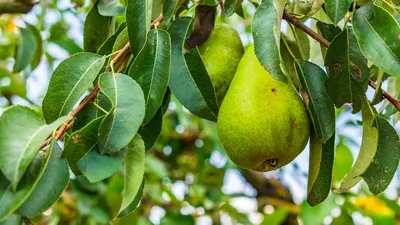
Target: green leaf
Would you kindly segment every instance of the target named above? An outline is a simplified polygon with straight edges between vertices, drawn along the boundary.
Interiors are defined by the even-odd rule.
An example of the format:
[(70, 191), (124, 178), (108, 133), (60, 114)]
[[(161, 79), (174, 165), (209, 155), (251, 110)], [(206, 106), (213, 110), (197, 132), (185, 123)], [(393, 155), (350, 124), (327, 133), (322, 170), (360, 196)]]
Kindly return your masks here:
[(119, 214), (129, 207), (135, 199), (140, 190), (144, 176), (145, 160), (145, 148), (144, 143), (140, 136), (141, 135), (136, 135), (127, 147), (127, 150), (124, 162), (124, 170), (125, 174), (124, 181), (124, 189), (122, 193), (123, 197), (120, 209)]
[(113, 19), (109, 16), (105, 16), (101, 15), (98, 11), (98, 6), (101, 1), (95, 4), (90, 11), (87, 16), (84, 25), (84, 50), (87, 52), (91, 52), (95, 53), (107, 39), (110, 33), (111, 28)]
[(334, 24), (338, 24), (339, 21), (342, 20), (348, 11), (352, 2), (352, 0), (325, 0), (325, 6), (326, 12), (327, 14)]
[(286, 83), (287, 79), (281, 68), (280, 44), (281, 26), (282, 17), (286, 2), (286, 0), (272, 0), (270, 1), (262, 1), (255, 13), (252, 24), (252, 35), (253, 33), (255, 52), (257, 57), (265, 69), (275, 78)]
[(72, 118), (69, 116), (62, 117), (51, 124), (47, 125), (42, 119), (38, 117), (34, 111), (27, 107), (21, 106), (14, 106), (6, 110), (5, 110), (0, 118), (0, 133), (2, 134), (0, 137), (0, 168), (4, 175), (10, 182), (14, 190), (16, 190), (17, 186), (29, 165), (39, 150), (39, 148), (48, 136), (61, 125)]
[(163, 22), (167, 24), (170, 22), (173, 16), (182, 2), (181, 0), (165, 0), (163, 6), (163, 14), (164, 18)]
[(235, 207), (230, 204), (225, 202), (224, 204), (223, 202), (219, 208), (219, 209), (224, 212), (235, 221), (240, 224), (252, 224), (248, 218), (249, 217), (245, 214), (238, 211)]
[(64, 49), (71, 55), (78, 53), (83, 51), (83, 49), (78, 45), (73, 40), (69, 38), (64, 38), (66, 39), (56, 40), (52, 40), (51, 42), (59, 46)]
[[(297, 55), (296, 55), (295, 51), (297, 47), (295, 42), (287, 40), (284, 36), (281, 36), (281, 45), (280, 52), (282, 59), (283, 64), (285, 68), (285, 70), (288, 76), (291, 80), (294, 86), (299, 89), (301, 88), (301, 84), (295, 68), (295, 59), (297, 59)], [(294, 54), (294, 58), (292, 55), (292, 52)]]
[(10, 215), (17, 210), (20, 205), (27, 199), (34, 189), (39, 180), (44, 172), (44, 171), (47, 166), (52, 153), (53, 146), (57, 143), (53, 138), (48, 149), (45, 157), (43, 158), (42, 154), (37, 154), (28, 168), (25, 175), (21, 181), (18, 187), (15, 191), (11, 190), (13, 189), (12, 184), (8, 182), (5, 176), (1, 172), (0, 175), (0, 221), (4, 220)]
[(245, 19), (244, 10), (243, 12), (243, 7), (241, 4), (235, 12), (237, 15), (244, 19)]
[[(72, 131), (74, 132), (81, 129), (91, 122), (91, 121), (104, 114), (102, 111), (97, 108), (93, 102), (89, 102), (75, 117), (75, 119), (73, 124)], [(99, 111), (103, 113), (102, 114), (98, 114)]]
[(129, 40), (128, 33), (128, 29), (126, 28), (120, 32), (115, 41), (112, 50), (112, 52), (116, 52), (120, 50), (127, 44)]
[(99, 0), (97, 6), (99, 14), (103, 16), (116, 16), (123, 15), (125, 12), (125, 6), (121, 4), (119, 0)]
[(359, 9), (354, 13), (352, 23), (354, 28), (354, 32), (357, 38), (358, 43), (365, 57), (384, 71), (393, 76), (400, 76), (400, 44), (399, 40), (400, 26), (393, 17), (385, 10), (378, 6), (375, 6), (372, 2)]
[(329, 196), (325, 201), (320, 204), (315, 206), (311, 206), (305, 201), (301, 204), (300, 215), (301, 218), (304, 224), (324, 224), (324, 221), (323, 223), (325, 217), (331, 215), (332, 211), (335, 207), (338, 207), (336, 203), (335, 202), (336, 198), (333, 196)]
[(13, 95), (17, 95), (23, 98), (26, 98), (26, 82), (23, 74), (21, 73), (14, 73), (10, 72), (5, 68), (0, 66), (0, 79), (5, 78), (11, 79), (10, 80), (9, 85), (2, 85), (0, 88), (0, 92), (3, 96), (8, 95), (12, 96)]
[(78, 53), (61, 62), (52, 75), (47, 92), (43, 100), (42, 106), (43, 112), (46, 122), (50, 123), (52, 122), (61, 116), (68, 114), (76, 103), (92, 84), (103, 65), (105, 61), (105, 55), (104, 57), (91, 53)]
[(98, 54), (103, 55), (107, 55), (112, 53), (114, 44), (116, 42), (117, 38), (124, 29), (125, 31), (126, 25), (126, 23), (122, 23), (118, 28), (118, 30), (105, 41), (99, 49), (98, 52)]
[(0, 221), (0, 225), (20, 225), (21, 223), (21, 216), (19, 215), (13, 214), (9, 216), (8, 216), (6, 220), (2, 221)]
[(339, 193), (345, 192), (349, 190), (361, 180), (362, 176), (368, 168), (374, 158), (375, 154), (377, 150), (378, 142), (378, 131), (373, 125), (373, 121), (375, 117), (375, 113), (373, 108), (368, 101), (369, 100), (364, 100), (363, 103), (362, 113), (363, 129), (363, 134), (361, 147), (357, 158), (355, 163), (350, 171), (344, 178), (341, 182), (339, 188), (335, 191)]
[(163, 100), (161, 107), (162, 107), (162, 115), (165, 115), (166, 111), (167, 113), (168, 108), (171, 98), (171, 92), (169, 88), (168, 88)]
[(70, 138), (66, 141), (63, 153), (62, 154), (62, 158), (65, 158), (68, 162), (69, 166), (75, 175), (78, 176), (82, 174), (77, 165), (78, 161), (81, 159), (96, 146), (97, 142), (98, 134), (99, 127), (104, 118), (104, 116), (97, 118), (86, 125), (79, 130), (73, 132), (70, 136)]
[(280, 225), (284, 223), (286, 219), (289, 214), (289, 211), (283, 207), (278, 207), (273, 213), (270, 214), (264, 213), (263, 216), (264, 217), (263, 222), (259, 225)]
[(351, 150), (341, 141), (336, 147), (335, 151), (335, 155), (333, 171), (333, 181), (336, 182), (340, 182), (351, 169), (353, 164), (353, 156)]
[(286, 36), (288, 41), (291, 42), (295, 43), (295, 48), (293, 49), (292, 50), (296, 57), (300, 59), (307, 60), (310, 58), (310, 41), (308, 36), (306, 33), (292, 25), (289, 25), (291, 29), (288, 29), (287, 34)]
[(180, 17), (171, 24), (168, 31), (170, 34), (172, 42), (172, 51), (171, 74), (169, 85), (172, 92), (185, 107), (191, 112), (199, 117), (215, 121), (218, 113), (218, 108), (214, 91), (210, 78), (201, 59), (201, 57), (197, 48), (193, 49), (190, 53), (184, 54), (184, 45), (191, 27), (192, 19), (188, 17)]
[(150, 149), (154, 144), (158, 138), (161, 132), (162, 127), (163, 113), (161, 106), (151, 121), (149, 121), (146, 125), (141, 128), (139, 133), (140, 133), (145, 144), (145, 147), (146, 151)]
[(148, 1), (146, 0), (126, 0), (127, 4), (126, 13), (126, 20), (128, 31), (129, 36), (129, 40), (131, 44), (131, 49), (134, 55), (138, 55), (138, 54), (144, 45), (146, 41), (146, 36), (150, 28), (150, 19)]
[[(320, 33), (324, 38), (330, 42), (332, 42), (335, 37), (339, 35), (342, 31), (338, 26), (335, 26), (331, 24), (327, 24), (322, 22), (317, 22), (318, 33)], [(320, 44), (321, 48), (320, 48), (323, 55), (323, 58), (325, 58), (327, 51), (326, 47), (322, 44)]]
[[(31, 70), (33, 70), (40, 64), (42, 55), (43, 53), (43, 41), (39, 30), (34, 26), (30, 24), (26, 23), (25, 24), (27, 29), (29, 29), (32, 33), (35, 39), (36, 43), (36, 51), (34, 51), (34, 55), (32, 60), (31, 61)], [(29, 50), (29, 51), (33, 51), (31, 47)], [(24, 54), (27, 54), (27, 52), (24, 52)]]
[(331, 187), (332, 173), (334, 158), (335, 139), (335, 135), (333, 135), (329, 138), (325, 144), (316, 136), (312, 134), (310, 144), (310, 161), (309, 165), (308, 188), (308, 192), (307, 201), (312, 207), (324, 201), (328, 197)]
[(91, 183), (95, 183), (109, 177), (115, 173), (121, 166), (125, 156), (126, 151), (122, 150), (112, 154), (108, 155), (101, 155), (98, 150), (98, 148), (94, 148), (87, 154), (81, 159), (78, 161), (77, 165), (79, 169), (82, 173)]
[[(125, 46), (129, 41), (128, 33), (128, 29), (126, 28), (119, 33), (116, 39), (112, 48), (112, 52), (117, 52), (124, 48)], [(121, 60), (114, 64), (114, 68), (118, 68), (120, 67), (122, 63)], [(131, 57), (130, 54), (132, 53), (128, 52), (124, 52), (122, 57)], [(110, 65), (111, 63), (112, 58), (109, 58), (107, 65)], [(125, 68), (129, 67), (130, 66), (125, 66)], [(119, 72), (123, 73), (122, 71)], [(104, 72), (103, 70), (102, 72)]]
[(330, 42), (332, 42), (336, 36), (337, 36), (343, 31), (337, 26), (335, 26), (331, 24), (327, 24), (322, 22), (317, 22), (317, 25), (318, 31), (324, 38)]
[(362, 176), (368, 186), (370, 191), (375, 195), (382, 193), (389, 185), (398, 167), (400, 158), (400, 140), (398, 135), (395, 129), (391, 126), (389, 122), (384, 119), (378, 116), (374, 121), (373, 126), (378, 129), (378, 142), (377, 151), (375, 155), (373, 160), (368, 168)]
[[(393, 96), (396, 96), (396, 99), (400, 99), (400, 93), (397, 91), (400, 90), (400, 79), (399, 79), (396, 77), (389, 77), (388, 80), (388, 85), (387, 92)], [(383, 112), (384, 117), (388, 117), (387, 118), (393, 115), (397, 115), (400, 116), (400, 114), (398, 110), (388, 101), (385, 101), (383, 105), (380, 110), (380, 111), (384, 111)]]
[[(383, 71), (376, 67), (372, 67), (375, 68), (378, 70), (377, 73), (377, 87), (376, 85), (374, 96), (372, 101), (371, 102), (372, 105), (375, 105), (381, 102), (384, 98), (382, 95), (382, 84), (384, 80), (384, 75)], [(372, 72), (372, 69), (371, 70)]]
[(35, 35), (29, 27), (25, 28), (20, 27), (19, 29), (21, 34), (18, 45), (15, 52), (15, 62), (13, 70), (15, 72), (20, 72), (26, 68), (32, 61), (33, 60), (38, 47)]
[(143, 120), (145, 112), (145, 103), (143, 93), (140, 87), (133, 79), (126, 75), (122, 74), (103, 73), (99, 79), (99, 85), (101, 92), (105, 94), (110, 99), (113, 104), (113, 109), (106, 115), (99, 128), (98, 142), (99, 148), (101, 154), (115, 152), (120, 150), (130, 142), (137, 132)]
[(37, 216), (45, 211), (53, 205), (59, 198), (67, 186), (69, 181), (69, 170), (66, 161), (60, 158), (62, 151), (56, 142), (53, 145), (52, 152), (48, 164), (33, 191), (24, 203), (20, 207), (18, 210), (18, 214), (31, 218)]
[[(172, 212), (168, 212), (160, 221), (160, 225), (196, 225), (195, 220), (192, 215), (183, 215), (179, 213)], [(249, 222), (248, 224), (250, 224)]]
[(314, 64), (307, 61), (296, 61), (296, 69), (298, 73), (303, 89), (307, 92), (308, 98), (304, 101), (306, 101), (306, 105), (311, 117), (317, 137), (322, 140), (323, 143), (325, 143), (331, 138), (335, 131), (335, 114), (333, 102), (330, 99), (325, 89), (324, 83), (327, 79), (327, 75), (325, 73), (321, 68)]
[(328, 49), (325, 61), (329, 77), (325, 84), (329, 96), (335, 104), (338, 109), (345, 103), (352, 103), (353, 113), (360, 111), (362, 106), (362, 102), (368, 87), (369, 71), (366, 60), (360, 51), (351, 28), (349, 27), (336, 37), (331, 43)]
[(138, 191), (135, 197), (135, 198), (130, 205), (119, 214), (118, 217), (122, 217), (127, 216), (132, 213), (132, 212), (136, 210), (137, 206), (138, 207), (143, 195), (145, 184), (145, 179), (143, 178), (142, 182)]
[(151, 3), (151, 7), (150, 5), (151, 10), (152, 11), (148, 13), (151, 13), (151, 17), (149, 18), (152, 20), (154, 20), (162, 14), (163, 7), (164, 1), (165, 0), (152, 0)]
[(143, 123), (145, 125), (152, 119), (161, 105), (167, 89), (170, 74), (171, 56), (171, 41), (168, 33), (163, 30), (154, 29), (149, 31), (146, 43), (143, 48), (135, 59), (129, 72), (129, 76), (133, 78), (141, 87), (144, 93), (146, 108), (145, 117)]
[(231, 16), (240, 8), (243, 1), (244, 0), (226, 0), (224, 4), (225, 4), (225, 11), (227, 17)]

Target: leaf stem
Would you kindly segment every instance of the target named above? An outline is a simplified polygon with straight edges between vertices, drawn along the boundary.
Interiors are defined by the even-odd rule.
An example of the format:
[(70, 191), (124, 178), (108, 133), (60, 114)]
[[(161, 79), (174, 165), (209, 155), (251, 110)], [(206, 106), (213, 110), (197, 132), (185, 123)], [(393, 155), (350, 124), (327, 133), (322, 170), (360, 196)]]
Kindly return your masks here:
[[(283, 16), (283, 18), (304, 32), (327, 48), (329, 47), (330, 43), (330, 42), (320, 35), (305, 25), (288, 12), (284, 11)], [(400, 110), (400, 101), (396, 99), (384, 90), (382, 88), (382, 95), (392, 104), (396, 107), (399, 112)], [(370, 86), (375, 89), (377, 88), (377, 85), (371, 80), (369, 80), (369, 86)]]
[(99, 105), (94, 101), (93, 100), (93, 105), (97, 107), (96, 108), (100, 109), (100, 110), (106, 114), (110, 113), (107, 111)]
[(106, 58), (112, 57), (113, 55), (117, 54), (121, 51), (123, 50), (121, 49), (119, 50), (118, 50), (114, 52), (113, 52), (106, 56)]

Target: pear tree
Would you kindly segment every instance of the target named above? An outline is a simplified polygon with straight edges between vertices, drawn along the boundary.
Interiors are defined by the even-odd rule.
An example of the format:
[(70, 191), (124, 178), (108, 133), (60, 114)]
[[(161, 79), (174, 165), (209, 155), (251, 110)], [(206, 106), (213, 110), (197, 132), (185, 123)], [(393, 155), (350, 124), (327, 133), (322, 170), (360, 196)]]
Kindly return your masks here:
[[(302, 151), (309, 151), (307, 197), (307, 205), (316, 206), (330, 200), (330, 195), (349, 193), (357, 184), (365, 182), (370, 193), (378, 195), (387, 189), (397, 171), (400, 158), (400, 138), (395, 128), (400, 118), (400, 2), (396, 0), (215, 0), (108, 0), (72, 1), (76, 7), (70, 10), (85, 14), (81, 47), (67, 36), (68, 25), (62, 20), (46, 32), (40, 23), (44, 23), (47, 6), (58, 3), (41, 2), (36, 6), (29, 0), (0, 1), (0, 18), (41, 8), (37, 26), (23, 21), (21, 25), (1, 29), (11, 29), (12, 48), (2, 47), (0, 56), (11, 60), (0, 60), (0, 95), (9, 102), (0, 115), (0, 224), (19, 224), (12, 221), (23, 221), (27, 224), (50, 209), (70, 187), (74, 179), (85, 179), (85, 185), (107, 185), (107, 204), (113, 202), (104, 222), (128, 218), (154, 199), (146, 197), (146, 185), (153, 189), (167, 180), (152, 182), (147, 173), (164, 174), (168, 170), (150, 170), (148, 166), (169, 158), (165, 155), (156, 160), (152, 151), (163, 138), (173, 134), (163, 132), (164, 127), (176, 123), (169, 116), (171, 98), (184, 107), (182, 114), (191, 118), (183, 120), (190, 126), (200, 120), (217, 130), (212, 136), (220, 142), (233, 167), (242, 169), (244, 174), (277, 170), (291, 164)], [(338, 178), (333, 165), (340, 165), (343, 147), (342, 138), (337, 135), (341, 128), (337, 116), (347, 108), (361, 119), (352, 125), (362, 129), (362, 141), (358, 147), (355, 162)], [(43, 49), (48, 42), (61, 47), (70, 55), (55, 65), (42, 100), (37, 104), (27, 99), (26, 78), (45, 60), (52, 65), (56, 59)], [(219, 202), (205, 205), (215, 211), (222, 210), (237, 215), (241, 213)], [(200, 131), (197, 136), (186, 132), (182, 143), (199, 143)], [(27, 104), (12, 104), (15, 96), (26, 100)], [(238, 223), (250, 224), (247, 219), (237, 216)], [(165, 189), (157, 193), (159, 198), (169, 193)], [(258, 180), (253, 178), (250, 183), (256, 188)], [(119, 185), (110, 185), (119, 178)], [(207, 192), (198, 186), (198, 193)]]

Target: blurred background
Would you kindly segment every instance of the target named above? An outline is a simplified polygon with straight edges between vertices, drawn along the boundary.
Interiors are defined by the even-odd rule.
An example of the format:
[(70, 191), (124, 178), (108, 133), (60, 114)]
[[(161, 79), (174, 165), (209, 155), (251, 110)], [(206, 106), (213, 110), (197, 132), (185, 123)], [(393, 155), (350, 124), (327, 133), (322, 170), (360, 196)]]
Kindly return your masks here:
[[(146, 180), (145, 193), (139, 208), (128, 217), (112, 222), (110, 216), (118, 207), (119, 190), (123, 184), (123, 174), (117, 174), (99, 183), (91, 184), (82, 177), (77, 178), (73, 176), (67, 189), (57, 203), (43, 215), (33, 221), (38, 224), (156, 224), (167, 225), (216, 224), (261, 224), (265, 225), (284, 224), (400, 224), (399, 190), (400, 186), (398, 172), (386, 192), (378, 196), (372, 196), (363, 181), (347, 194), (331, 194), (323, 203), (315, 207), (310, 207), (305, 201), (307, 194), (307, 180), (309, 151), (308, 147), (289, 165), (277, 171), (266, 173), (260, 173), (240, 169), (228, 159), (218, 139), (215, 123), (195, 117), (172, 96), (167, 112), (164, 117), (161, 135), (153, 148), (146, 153)], [(9, 106), (16, 104), (27, 105), (40, 112), (41, 101), (46, 91), (49, 79), (53, 71), (60, 62), (72, 54), (82, 51), (83, 37), (83, 24), (87, 13), (94, 4), (89, 0), (40, 0), (28, 14), (0, 14), (0, 113)], [(336, 145), (333, 182), (334, 188), (350, 169), (357, 156), (361, 141), (362, 131), (360, 125), (361, 118), (359, 114), (352, 115), (349, 105), (336, 111), (337, 116)], [(251, 19), (256, 9), (253, 3), (245, 0), (243, 4), (244, 18), (234, 15), (225, 21), (238, 29), (245, 46), (252, 42), (251, 31)], [(34, 54), (34, 59), (29, 67), (19, 71), (15, 70), (15, 57), (21, 57), (21, 44), (27, 46), (32, 50), (23, 54)], [(324, 66), (319, 44), (310, 39), (311, 51), (310, 60), (319, 65)], [(400, 126), (397, 122), (400, 116), (398, 112), (390, 120), (400, 132)], [(304, 22), (309, 26), (314, 27), (316, 21), (311, 19)], [(192, 16), (194, 6), (183, 12)], [(382, 87), (393, 91), (386, 81)], [(120, 15), (115, 21), (122, 23), (124, 18)], [(374, 92), (370, 89), (367, 93), (371, 100)], [(282, 27), (283, 32), (288, 29), (285, 21)], [(388, 103), (383, 102), (377, 105), (377, 109)]]

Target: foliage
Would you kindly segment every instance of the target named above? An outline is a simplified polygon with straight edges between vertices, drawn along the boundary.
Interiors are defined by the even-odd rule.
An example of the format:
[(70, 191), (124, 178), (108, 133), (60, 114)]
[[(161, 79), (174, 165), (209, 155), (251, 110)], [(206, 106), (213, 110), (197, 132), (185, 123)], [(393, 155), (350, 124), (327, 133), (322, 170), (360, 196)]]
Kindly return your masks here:
[[(398, 169), (400, 146), (399, 135), (395, 128), (400, 118), (400, 12), (400, 2), (393, 0), (324, 0), (257, 1), (171, 0), (72, 0), (66, 8), (57, 1), (40, 1), (27, 16), (1, 13), (15, 11), (0, 4), (0, 105), (2, 112), (0, 119), (0, 224), (14, 224), (34, 222), (52, 224), (143, 224), (157, 223), (164, 224), (192, 224), (207, 217), (217, 225), (225, 215), (238, 224), (296, 224), (299, 217), (305, 224), (323, 224), (330, 218), (332, 224), (354, 224), (354, 212), (360, 213), (377, 224), (392, 224), (400, 215), (398, 202), (383, 195)], [(214, 89), (198, 48), (208, 37), (217, 22), (227, 22), (238, 28), (246, 45), (253, 42), (259, 63), (276, 79), (292, 85), (302, 96), (312, 122), (307, 190), (303, 190), (307, 200), (300, 204), (279, 180), (239, 168), (228, 160), (219, 142), (215, 126), (219, 110)], [(46, 93), (38, 99), (31, 99), (29, 83), (34, 80), (33, 73), (53, 70)], [(231, 173), (239, 173), (251, 192), (228, 193), (224, 179)], [(239, 197), (256, 199), (258, 220), (242, 211), (234, 202)], [(71, 25), (67, 18), (81, 19), (83, 14), (87, 16), (82, 25), (83, 40), (70, 35)], [(349, 128), (362, 130), (362, 144), (356, 143), (357, 135), (342, 132)], [(287, 167), (296, 169), (294, 177), (305, 178), (296, 161)], [(159, 222), (154, 218), (156, 206), (163, 208), (165, 214)], [(45, 21), (52, 13), (60, 17), (53, 22)], [(62, 50), (62, 60), (52, 50), (56, 47)], [(340, 208), (340, 215), (329, 217), (335, 208)], [(176, 191), (179, 186), (185, 189), (182, 195)], [(351, 151), (355, 147), (357, 156), (354, 160)], [(283, 167), (281, 176), (289, 171)]]

